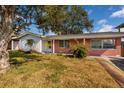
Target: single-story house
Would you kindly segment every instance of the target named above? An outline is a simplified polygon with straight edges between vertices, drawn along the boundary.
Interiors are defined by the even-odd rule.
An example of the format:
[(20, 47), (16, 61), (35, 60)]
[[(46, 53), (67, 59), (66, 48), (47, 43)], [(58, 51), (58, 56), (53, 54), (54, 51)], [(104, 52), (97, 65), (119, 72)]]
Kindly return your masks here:
[(89, 48), (89, 52), (88, 54), (92, 56), (124, 56), (124, 32), (121, 32), (121, 28), (122, 29), (124, 30), (124, 23), (123, 23), (116, 27), (115, 28), (120, 32), (110, 32), (92, 33), (77, 34), (69, 35), (61, 35), (47, 36), (43, 36), (36, 34), (32, 34), (34, 33), (27, 32), (17, 37), (12, 37), (12, 39), (9, 45), (9, 49), (14, 50), (28, 50), (29, 48), (26, 44), (28, 39), (33, 39), (35, 42), (32, 47), (32, 50), (34, 50), (41, 53), (64, 53), (69, 54), (73, 52), (71, 50), (73, 46), (74, 46), (78, 43), (82, 44), (83, 45), (87, 46), (88, 50)]
[(30, 33), (26, 33), (18, 37), (13, 37), (11, 43), (11, 50), (24, 50), (28, 48), (26, 45), (27, 40), (29, 39), (33, 39), (35, 42), (32, 47), (32, 49), (38, 52), (43, 53), (65, 53), (70, 54), (71, 52), (71, 48), (78, 43), (82, 44), (83, 45), (87, 46), (88, 49), (89, 47), (89, 52), (88, 54), (92, 56), (124, 56), (124, 32), (110, 32), (92, 33), (79, 34), (67, 35), (61, 35), (47, 36), (43, 36), (35, 34), (28, 32)]

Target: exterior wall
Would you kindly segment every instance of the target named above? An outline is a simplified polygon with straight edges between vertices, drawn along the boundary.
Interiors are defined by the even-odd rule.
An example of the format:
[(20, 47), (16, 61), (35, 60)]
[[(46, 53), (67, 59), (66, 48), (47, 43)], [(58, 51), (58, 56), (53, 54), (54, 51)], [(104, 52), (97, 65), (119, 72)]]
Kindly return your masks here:
[(120, 28), (120, 32), (124, 32), (124, 28)]
[[(117, 48), (113, 49), (90, 49), (89, 54), (89, 55), (94, 56), (121, 56), (121, 39), (120, 38), (116, 38), (115, 40), (115, 44), (116, 46), (115, 47)], [(91, 40), (87, 40), (87, 43), (90, 44), (91, 44)]]
[(65, 48), (59, 47), (59, 40), (55, 40), (55, 53), (70, 53), (70, 48)]
[(19, 50), (19, 40), (14, 40), (10, 43), (14, 43), (11, 45), (13, 45), (12, 48), (12, 50)]
[(26, 43), (28, 39), (33, 39), (35, 42), (33, 46), (32, 47), (33, 50), (39, 52), (41, 52), (41, 47), (42, 49), (41, 44), (41, 38), (31, 35), (27, 35), (23, 36), (21, 39), (20, 37), (19, 44), (19, 49), (22, 50), (28, 50), (29, 47), (26, 46)]
[[(92, 56), (118, 56), (116, 55), (120, 56), (121, 54), (121, 47), (122, 49), (121, 44), (121, 38), (115, 38), (115, 41), (116, 49), (106, 49), (108, 50), (102, 49), (91, 49), (91, 45), (92, 39), (87, 39), (86, 38), (84, 43), (84, 40), (84, 39), (69, 39), (69, 46), (70, 46), (69, 48), (65, 48), (59, 47), (59, 40), (54, 40), (54, 46), (55, 53), (65, 53), (69, 54), (73, 52), (71, 51), (72, 47), (76, 45), (78, 43), (82, 44), (82, 46), (85, 42), (85, 44), (88, 48), (89, 50), (89, 55)], [(22, 37), (21, 37), (19, 41), (18, 40), (14, 40), (13, 43), (13, 50), (25, 50), (29, 47), (26, 46), (27, 39), (32, 39), (36, 42), (35, 43), (33, 46), (33, 50), (38, 51), (36, 52), (40, 52), (44, 51), (43, 52), (47, 50), (48, 51), (48, 49), (46, 49), (45, 45), (45, 41), (43, 40), (39, 37), (31, 35), (26, 35)], [(52, 46), (50, 51), (52, 52), (53, 50), (53, 46)], [(52, 41), (53, 43), (53, 40)], [(51, 44), (53, 45), (52, 43)]]
[(122, 49), (121, 53), (124, 58), (124, 42), (122, 40), (122, 48), (120, 49)]
[(84, 44), (83, 43), (83, 39), (70, 39), (69, 41), (69, 45), (70, 47), (69, 48), (65, 48), (59, 47), (59, 40), (55, 40), (55, 53), (65, 53), (69, 54), (72, 53), (71, 49), (78, 43)]
[[(103, 49), (91, 49), (91, 39), (87, 39), (85, 40), (85, 45), (88, 47), (89, 51), (89, 55), (92, 56), (121, 56), (121, 38), (116, 38), (115, 41), (116, 49), (105, 49), (107, 50)], [(59, 40), (55, 40), (55, 53), (72, 53), (71, 48), (72, 47), (78, 43), (76, 43), (77, 41), (81, 44), (83, 44), (84, 43), (83, 39), (76, 39), (78, 40), (74, 39), (76, 40), (73, 39), (69, 40), (69, 42), (70, 48), (63, 48), (59, 47)]]

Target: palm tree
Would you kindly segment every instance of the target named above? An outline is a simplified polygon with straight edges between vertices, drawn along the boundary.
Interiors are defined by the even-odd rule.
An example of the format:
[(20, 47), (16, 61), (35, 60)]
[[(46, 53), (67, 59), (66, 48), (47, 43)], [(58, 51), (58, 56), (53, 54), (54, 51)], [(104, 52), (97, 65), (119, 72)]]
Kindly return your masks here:
[(35, 42), (33, 39), (27, 39), (27, 41), (26, 46), (27, 44), (30, 49), (29, 50), (30, 53), (32, 51), (32, 47)]

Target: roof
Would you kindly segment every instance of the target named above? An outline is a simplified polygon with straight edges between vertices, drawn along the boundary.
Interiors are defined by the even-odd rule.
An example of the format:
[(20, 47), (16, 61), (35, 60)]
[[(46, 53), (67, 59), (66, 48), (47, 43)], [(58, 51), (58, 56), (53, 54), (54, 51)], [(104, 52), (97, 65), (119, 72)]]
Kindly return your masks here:
[(32, 35), (37, 37), (41, 37), (41, 35), (30, 32), (26, 32), (24, 33), (17, 38), (20, 38), (26, 35)]
[(43, 37), (41, 35), (30, 32), (25, 32), (19, 36), (13, 37), (11, 38), (14, 39), (18, 39), (24, 36), (28, 35), (32, 35), (37, 37), (41, 37), (39, 38)]
[(78, 34), (72, 34), (68, 35), (64, 35), (50, 36), (45, 38), (50, 39), (61, 39), (59, 40), (64, 39), (71, 39), (78, 38), (76, 39), (85, 38), (111, 38), (124, 37), (124, 32), (101, 32), (99, 33), (92, 33)]
[(116, 29), (120, 28), (124, 28), (124, 23), (121, 24), (114, 28), (118, 28)]
[(17, 37), (13, 37), (12, 39), (18, 39), (22, 37), (27, 35), (31, 35), (42, 38), (43, 39), (51, 39), (49, 40), (56, 39), (60, 40), (65, 39), (72, 39), (76, 38), (74, 39), (87, 38), (113, 38), (124, 37), (124, 32), (105, 32), (95, 33), (91, 33), (77, 34), (61, 35), (51, 36), (43, 36), (29, 32), (30, 33), (26, 33), (22, 35)]

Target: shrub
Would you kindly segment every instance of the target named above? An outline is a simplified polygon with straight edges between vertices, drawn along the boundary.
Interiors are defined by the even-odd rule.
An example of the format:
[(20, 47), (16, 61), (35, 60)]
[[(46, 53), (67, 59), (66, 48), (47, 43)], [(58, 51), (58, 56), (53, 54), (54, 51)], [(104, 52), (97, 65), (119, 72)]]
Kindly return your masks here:
[(16, 68), (26, 62), (27, 59), (26, 59), (22, 57), (14, 57), (10, 59), (10, 63)]
[(26, 59), (22, 57), (13, 57), (10, 61), (14, 63), (22, 63), (26, 61)]
[(24, 53), (23, 52), (19, 50), (20, 51), (16, 50), (14, 51), (9, 51), (9, 54), (10, 58), (17, 57), (23, 57), (24, 55)]
[(27, 53), (31, 53), (33, 45), (35, 42), (33, 39), (27, 39), (27, 41), (25, 45), (29, 46), (28, 47), (28, 48), (24, 50), (26, 54)]
[(77, 58), (83, 58), (87, 56), (88, 52), (88, 50), (86, 46), (79, 44), (77, 45), (73, 48), (73, 56)]

